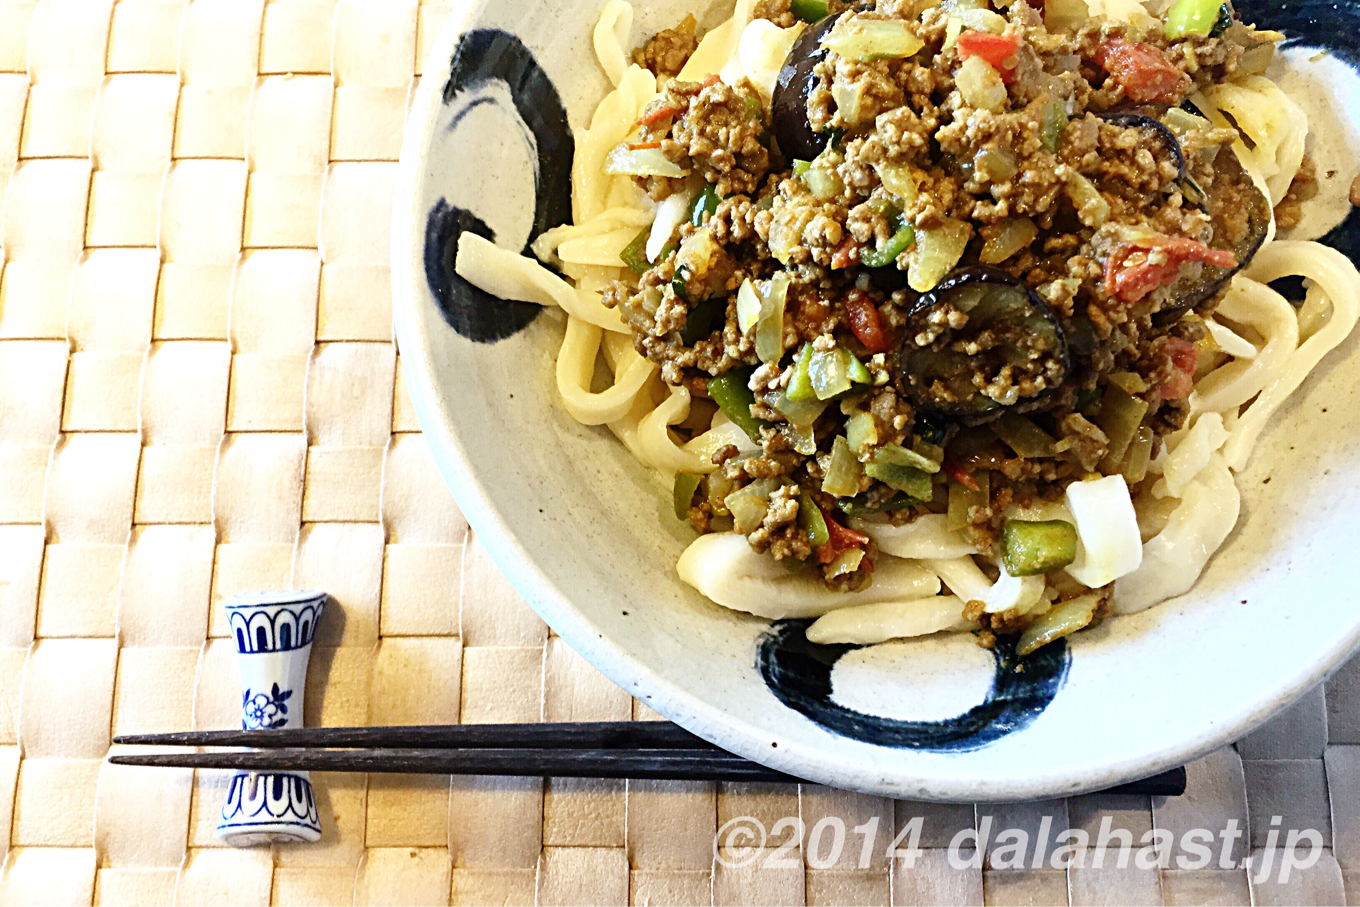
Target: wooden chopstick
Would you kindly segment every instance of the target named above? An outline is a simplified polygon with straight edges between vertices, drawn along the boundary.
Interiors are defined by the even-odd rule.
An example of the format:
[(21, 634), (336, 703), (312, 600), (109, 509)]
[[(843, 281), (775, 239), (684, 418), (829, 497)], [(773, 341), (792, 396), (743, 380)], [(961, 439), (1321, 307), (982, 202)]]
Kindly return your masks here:
[(338, 750), (298, 748), (283, 748), (252, 752), (226, 751), (199, 753), (121, 753), (110, 756), (110, 763), (123, 765), (281, 771), (399, 772), (403, 773), (641, 779), (798, 782), (796, 778), (715, 748), (710, 750), (657, 749), (539, 749), (515, 748), (416, 749), (388, 748)]
[[(802, 780), (720, 750), (649, 749), (573, 749), (479, 748), (453, 750), (384, 748), (339, 750), (292, 748), (278, 748), (251, 752), (225, 751), (198, 753), (120, 753), (110, 756), (110, 762), (119, 765), (263, 771), (322, 771), (552, 777), (619, 778), (646, 780), (758, 781), (794, 783)], [(1100, 791), (1108, 795), (1179, 796), (1186, 790), (1186, 769), (1176, 768), (1152, 777)]]
[[(250, 747), (255, 752), (155, 753), (117, 753), (109, 761), (126, 765), (255, 770), (295, 770), (690, 780), (795, 782), (799, 779), (738, 757), (667, 721), (641, 722), (552, 723), (362, 727), (200, 731), (117, 736), (113, 743), (131, 745)], [(1176, 768), (1153, 777), (1108, 789), (1101, 793), (1178, 797), (1186, 790), (1186, 769)]]
[(243, 746), (261, 749), (290, 747), (438, 749), (484, 748), (499, 749), (566, 749), (585, 750), (676, 749), (726, 752), (669, 721), (626, 721), (620, 722), (436, 725), (414, 726), (308, 728), (244, 731), (240, 730), (200, 731), (117, 736), (114, 744), (196, 746)]

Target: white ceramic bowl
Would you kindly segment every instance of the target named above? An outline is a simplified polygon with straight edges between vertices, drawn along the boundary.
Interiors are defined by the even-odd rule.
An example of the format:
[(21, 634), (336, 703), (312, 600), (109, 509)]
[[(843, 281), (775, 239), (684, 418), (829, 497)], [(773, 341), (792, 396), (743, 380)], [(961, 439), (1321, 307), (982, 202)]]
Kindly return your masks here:
[[(1025, 799), (1070, 794), (1120, 783), (1173, 767), (1236, 738), (1322, 680), (1360, 641), (1355, 542), (1360, 499), (1360, 413), (1355, 337), (1330, 355), (1272, 423), (1239, 482), (1244, 492), (1242, 521), (1190, 594), (1141, 614), (1118, 618), (1079, 636), (1020, 679), (1010, 671), (998, 685), (992, 657), (966, 635), (838, 651), (834, 670), (779, 646), (777, 664), (794, 669), (769, 685), (756, 662), (769, 622), (715, 607), (679, 581), (673, 564), (694, 533), (671, 516), (669, 496), (608, 431), (580, 426), (559, 406), (552, 375), (563, 323), (559, 312), (496, 301), (449, 277), (448, 245), (459, 228), (488, 230), (502, 246), (521, 249), (538, 229), (564, 218), (571, 142), (566, 124), (583, 124), (608, 87), (591, 51), (591, 32), (602, 0), (539, 0), (526, 4), (465, 0), (454, 10), (431, 54), (408, 124), (394, 214), (393, 270), (397, 332), (410, 392), (435, 458), (469, 521), (495, 561), (540, 615), (575, 649), (620, 686), (672, 720), (745, 757), (814, 781), (897, 797), (955, 800)], [(1309, 52), (1292, 53), (1307, 72), (1292, 79), (1323, 98), (1309, 105), (1323, 163), (1358, 145), (1356, 123), (1342, 121), (1323, 95), (1356, 98), (1360, 81), (1336, 56), (1308, 64)], [(709, 26), (726, 13), (696, 0), (636, 0), (633, 43), (695, 10)], [(1315, 235), (1343, 216), (1348, 169), (1310, 209)]]

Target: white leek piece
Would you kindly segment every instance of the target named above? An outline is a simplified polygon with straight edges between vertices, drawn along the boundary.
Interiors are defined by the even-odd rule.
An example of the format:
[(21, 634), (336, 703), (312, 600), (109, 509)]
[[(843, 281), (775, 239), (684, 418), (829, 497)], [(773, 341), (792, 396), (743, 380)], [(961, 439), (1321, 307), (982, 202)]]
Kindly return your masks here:
[(1076, 559), (1066, 569), (1069, 574), (1088, 587), (1099, 588), (1137, 569), (1142, 561), (1143, 549), (1136, 516), (1126, 481), (1116, 474), (1093, 481), (1075, 482), (1068, 486), (1066, 497), (1068, 506), (1076, 522), (1078, 542)]

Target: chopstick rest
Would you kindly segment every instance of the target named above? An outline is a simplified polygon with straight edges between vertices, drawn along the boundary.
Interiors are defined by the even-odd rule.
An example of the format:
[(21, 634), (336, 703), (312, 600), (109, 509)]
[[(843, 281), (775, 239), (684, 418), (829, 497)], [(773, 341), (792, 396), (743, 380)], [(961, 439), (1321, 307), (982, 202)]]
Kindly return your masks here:
[[(235, 642), (242, 690), (242, 727), (245, 731), (302, 727), (307, 666), (316, 627), (327, 598), (326, 592), (309, 590), (238, 593), (225, 602), (229, 628)], [(316, 800), (308, 771), (236, 771), (231, 778), (215, 835), (229, 846), (242, 847), (278, 842), (317, 841), (321, 835)]]

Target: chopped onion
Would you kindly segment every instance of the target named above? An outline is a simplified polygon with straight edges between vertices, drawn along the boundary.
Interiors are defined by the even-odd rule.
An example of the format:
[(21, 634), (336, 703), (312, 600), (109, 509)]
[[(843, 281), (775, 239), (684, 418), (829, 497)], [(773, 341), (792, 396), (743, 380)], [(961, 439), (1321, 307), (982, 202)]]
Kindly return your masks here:
[(670, 240), (678, 227), (688, 219), (694, 196), (692, 192), (678, 192), (672, 194), (659, 204), (646, 245), (646, 254), (648, 262), (655, 262), (661, 251)]
[(863, 473), (862, 466), (852, 452), (844, 436), (837, 436), (833, 443), (830, 463), (821, 486), (822, 490), (828, 494), (839, 497), (853, 496), (858, 493), (860, 479)]
[(965, 102), (970, 106), (994, 112), (1002, 110), (1008, 99), (1007, 91), (999, 73), (979, 55), (966, 58), (955, 74), (956, 85)]
[(861, 111), (862, 83), (858, 83), (860, 87), (851, 87), (837, 80), (832, 83), (831, 94), (842, 120), (847, 127), (853, 128), (859, 125), (861, 120)]
[(842, 350), (838, 348), (826, 351), (813, 350), (810, 355), (808, 367), (809, 374), (814, 391), (819, 400), (826, 400), (851, 388), (851, 379), (849, 373), (849, 363), (846, 357), (841, 354)]
[(1024, 656), (1051, 642), (1071, 634), (1089, 625), (1099, 604), (1099, 594), (1091, 592), (1056, 605), (1029, 625), (1022, 634), (1017, 644), (1017, 654)]
[(872, 164), (877, 172), (884, 187), (899, 198), (905, 206), (909, 206), (915, 202), (918, 196), (918, 187), (917, 182), (908, 166), (882, 161)]
[(957, 14), (963, 25), (967, 28), (998, 35), (1003, 33), (1007, 24), (1006, 19), (1000, 15), (986, 8), (959, 10)]
[(785, 346), (783, 341), (785, 306), (789, 281), (788, 272), (780, 271), (772, 277), (762, 299), (759, 318), (756, 327), (755, 349), (761, 362), (777, 362), (783, 355)]
[(786, 392), (781, 392), (771, 405), (783, 415), (792, 424), (796, 426), (811, 426), (821, 415), (829, 405), (827, 401), (813, 400), (792, 401), (788, 399)]
[(1038, 229), (1032, 220), (1026, 217), (1012, 217), (1003, 222), (998, 232), (986, 240), (979, 256), (981, 262), (985, 264), (996, 264), (1002, 262), (1029, 246), (1037, 235)]
[(1108, 221), (1111, 211), (1110, 204), (1100, 193), (1091, 180), (1079, 173), (1074, 171), (1068, 174), (1066, 182), (1066, 191), (1077, 210), (1078, 218), (1087, 226), (1098, 228)]
[(974, 172), (989, 182), (1006, 182), (1014, 178), (1018, 171), (1015, 156), (1007, 150), (989, 147), (979, 151), (974, 159)]
[(762, 300), (752, 281), (748, 278), (742, 282), (737, 295), (737, 312), (739, 329), (744, 334), (752, 329), (757, 323), (760, 317), (762, 308)]
[[(917, 253), (909, 263), (908, 282), (911, 288), (921, 293), (933, 289), (958, 262), (966, 249), (972, 230), (969, 224), (955, 220), (947, 220), (941, 227), (916, 230)], [(971, 56), (970, 60), (980, 59)]]
[(830, 166), (821, 167), (816, 162), (801, 176), (810, 191), (818, 200), (828, 201), (837, 197), (844, 191), (844, 185), (839, 176)]
[(610, 151), (606, 159), (605, 172), (612, 175), (655, 176), (678, 178), (686, 175), (686, 171), (667, 158), (660, 148), (639, 148), (631, 149), (625, 144), (620, 144)]
[(861, 62), (908, 57), (916, 53), (924, 47), (924, 43), (910, 28), (906, 20), (894, 19), (869, 19), (862, 16), (846, 16), (838, 21), (827, 36), (822, 39), (821, 45), (845, 58)]
[(761, 479), (744, 486), (725, 497), (724, 504), (734, 518), (737, 532), (745, 534), (750, 533), (762, 523), (768, 510), (769, 496), (780, 484), (775, 479)]

